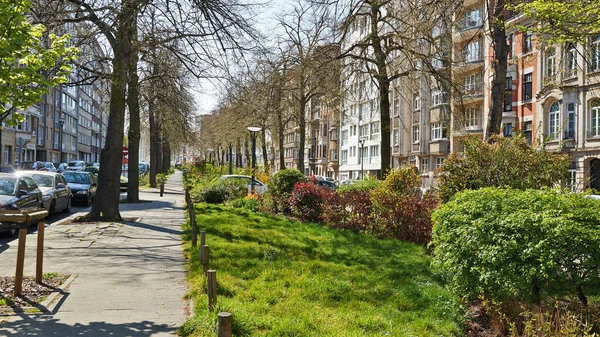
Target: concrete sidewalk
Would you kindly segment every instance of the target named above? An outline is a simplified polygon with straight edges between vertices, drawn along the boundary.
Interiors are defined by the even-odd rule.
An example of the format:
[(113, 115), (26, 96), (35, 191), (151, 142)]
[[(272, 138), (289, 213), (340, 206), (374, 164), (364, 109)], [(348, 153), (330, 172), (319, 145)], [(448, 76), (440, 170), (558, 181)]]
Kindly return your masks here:
[[(184, 197), (181, 171), (176, 171), (166, 183), (164, 197), (159, 197), (159, 189), (147, 189), (140, 193), (140, 200), (149, 201), (133, 204), (121, 204), (120, 208), (122, 217), (138, 219), (124, 224), (117, 223), (55, 224), (46, 228), (45, 240), (44, 272), (55, 272), (77, 276), (52, 314), (33, 315), (21, 314), (9, 317), (7, 321), (0, 324), (0, 336), (173, 336), (177, 327), (185, 322), (187, 307), (183, 297), (186, 291), (184, 261), (181, 242), (181, 225), (185, 222)], [(17, 239), (8, 249), (0, 253), (0, 275), (14, 275), (15, 269)], [(36, 234), (27, 236), (26, 266), (24, 275), (35, 275), (35, 246)]]

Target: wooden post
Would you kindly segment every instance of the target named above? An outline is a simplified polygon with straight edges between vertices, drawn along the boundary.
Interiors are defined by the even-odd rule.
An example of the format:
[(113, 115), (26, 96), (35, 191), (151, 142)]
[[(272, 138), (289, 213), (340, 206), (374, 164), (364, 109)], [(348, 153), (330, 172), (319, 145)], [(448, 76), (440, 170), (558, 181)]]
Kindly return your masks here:
[(38, 239), (37, 237), (36, 266), (36, 283), (42, 284), (43, 268), (43, 259), (44, 241), (44, 237), (45, 225), (44, 221), (39, 221), (37, 231)]
[(231, 337), (232, 335), (232, 314), (228, 312), (222, 312), (218, 314), (218, 319), (217, 336), (220, 337)]
[(207, 273), (207, 288), (208, 302), (208, 306), (209, 310), (212, 310), (216, 304), (217, 300), (217, 293), (216, 274), (216, 270), (208, 270)]
[(203, 273), (206, 274), (209, 268), (209, 246), (207, 245), (203, 245), (201, 249), (202, 249), (202, 255)]
[(160, 197), (163, 197), (164, 191), (164, 183), (161, 183), (160, 188)]
[(205, 231), (201, 231), (200, 234), (200, 261), (203, 262), (203, 253), (202, 248), (205, 244), (206, 246), (206, 233)]
[(194, 206), (192, 202), (190, 202), (190, 207), (191, 205), (190, 212), (190, 221), (192, 228), (192, 247), (197, 247), (197, 240), (198, 230), (196, 222), (195, 214), (195, 210)]
[(25, 250), (27, 230), (27, 225), (20, 225), (21, 229), (20, 227), (18, 242), (17, 260), (15, 281), (14, 294), (16, 296), (20, 296), (22, 292), (23, 273), (24, 267)]

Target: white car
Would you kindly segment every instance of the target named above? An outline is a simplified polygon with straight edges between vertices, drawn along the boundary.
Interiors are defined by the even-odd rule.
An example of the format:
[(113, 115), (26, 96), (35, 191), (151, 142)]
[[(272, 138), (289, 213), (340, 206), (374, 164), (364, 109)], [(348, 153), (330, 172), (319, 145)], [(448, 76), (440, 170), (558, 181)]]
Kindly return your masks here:
[[(251, 176), (239, 175), (223, 175), (219, 178), (222, 180), (226, 180), (241, 181), (247, 184), (249, 193), (251, 190), (252, 186), (251, 184), (252, 178)], [(255, 178), (253, 183), (254, 187), (255, 193), (261, 194), (267, 191), (267, 187), (266, 185)]]
[(75, 171), (82, 171), (85, 166), (86, 166), (84, 161), (70, 161), (67, 166), (66, 170)]

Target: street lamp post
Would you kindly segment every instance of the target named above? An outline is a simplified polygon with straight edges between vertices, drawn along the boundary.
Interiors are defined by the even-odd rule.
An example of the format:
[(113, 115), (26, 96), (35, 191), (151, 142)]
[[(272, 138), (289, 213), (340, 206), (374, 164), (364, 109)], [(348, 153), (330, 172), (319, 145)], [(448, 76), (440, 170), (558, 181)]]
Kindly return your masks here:
[(262, 130), (262, 128), (258, 127), (247, 127), (247, 128), (250, 132), (252, 140), (252, 174), (251, 189), (251, 193), (254, 194), (255, 190), (255, 179), (256, 157), (256, 137), (258, 132)]
[(65, 123), (65, 119), (62, 117), (59, 118), (60, 129), (60, 133), (59, 138), (60, 142), (59, 147), (59, 163), (62, 163), (63, 161), (62, 157), (63, 153), (63, 149), (62, 151), (63, 145), (63, 128)]
[(233, 165), (232, 161), (233, 157), (232, 146), (232, 142), (229, 142), (229, 174), (232, 175), (233, 173)]
[(360, 152), (361, 170), (361, 180), (365, 179), (364, 178), (364, 165), (363, 150), (365, 139), (362, 135), (359, 139)]

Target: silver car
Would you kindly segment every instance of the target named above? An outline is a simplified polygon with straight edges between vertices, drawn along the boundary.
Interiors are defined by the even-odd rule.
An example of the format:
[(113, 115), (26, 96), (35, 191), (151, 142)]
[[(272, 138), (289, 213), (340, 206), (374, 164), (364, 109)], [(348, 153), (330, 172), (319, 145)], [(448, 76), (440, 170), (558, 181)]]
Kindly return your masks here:
[(252, 188), (252, 185), (254, 185), (254, 189), (256, 194), (261, 194), (267, 191), (267, 185), (255, 178), (253, 184), (251, 184), (252, 178), (251, 176), (239, 175), (223, 175), (219, 178), (222, 180), (227, 181), (244, 182), (248, 187), (248, 192), (250, 192)]
[(62, 174), (54, 172), (34, 171), (23, 171), (22, 175), (31, 177), (37, 184), (42, 193), (43, 206), (48, 212), (48, 216), (60, 211), (68, 214), (71, 210), (71, 198), (72, 194), (71, 190)]

